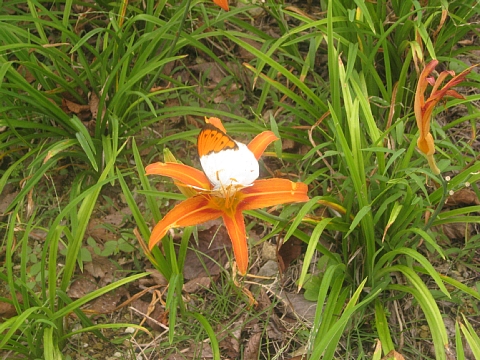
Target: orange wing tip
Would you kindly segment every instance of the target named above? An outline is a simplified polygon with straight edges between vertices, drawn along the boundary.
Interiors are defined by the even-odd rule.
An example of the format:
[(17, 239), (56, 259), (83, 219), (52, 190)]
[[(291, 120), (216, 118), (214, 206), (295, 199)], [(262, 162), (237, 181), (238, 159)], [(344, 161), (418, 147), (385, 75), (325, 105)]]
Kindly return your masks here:
[(223, 10), (228, 11), (229, 11), (229, 9), (228, 0), (213, 0), (214, 3), (222, 8)]
[(213, 124), (207, 122), (207, 123), (204, 127), (199, 134), (197, 141), (197, 150), (200, 157), (201, 158), (206, 155), (213, 153), (217, 153), (223, 150), (228, 149), (238, 149), (238, 146), (232, 138), (223, 132)]
[(208, 124), (210, 124), (219, 129), (225, 133), (227, 133), (227, 132), (220, 119), (215, 117), (211, 117), (209, 118), (205, 117), (205, 122)]

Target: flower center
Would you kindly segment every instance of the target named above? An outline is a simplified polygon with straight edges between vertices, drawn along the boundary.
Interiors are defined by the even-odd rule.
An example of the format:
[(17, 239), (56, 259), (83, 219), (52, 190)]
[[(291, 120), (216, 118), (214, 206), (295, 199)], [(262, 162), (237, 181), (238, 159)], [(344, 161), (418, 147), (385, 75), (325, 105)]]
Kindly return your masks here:
[(208, 195), (209, 196), (210, 204), (215, 208), (231, 214), (235, 212), (238, 205), (242, 200), (244, 198), (243, 193), (239, 191), (244, 186), (237, 186), (231, 185), (227, 188), (223, 188), (216, 190), (211, 191)]

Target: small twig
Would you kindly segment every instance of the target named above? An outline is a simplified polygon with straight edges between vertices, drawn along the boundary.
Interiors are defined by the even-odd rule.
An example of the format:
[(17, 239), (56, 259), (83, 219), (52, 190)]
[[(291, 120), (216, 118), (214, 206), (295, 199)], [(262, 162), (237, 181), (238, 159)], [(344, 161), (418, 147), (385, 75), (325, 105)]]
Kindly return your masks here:
[(145, 318), (143, 319), (148, 319), (155, 323), (157, 325), (161, 327), (166, 330), (169, 330), (169, 327), (163, 324), (162, 323), (146, 314), (145, 314), (132, 306), (130, 306), (129, 309), (139, 314)]

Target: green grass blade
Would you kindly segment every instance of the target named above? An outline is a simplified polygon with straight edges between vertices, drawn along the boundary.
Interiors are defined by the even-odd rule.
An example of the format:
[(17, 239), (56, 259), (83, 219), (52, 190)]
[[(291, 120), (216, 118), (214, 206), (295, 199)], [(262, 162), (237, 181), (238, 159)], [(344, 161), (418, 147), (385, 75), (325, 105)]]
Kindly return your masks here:
[(213, 355), (213, 359), (221, 359), (218, 341), (215, 332), (212, 327), (208, 321), (204, 316), (199, 313), (189, 313), (189, 315), (194, 317), (200, 323), (207, 333), (209, 337)]
[(331, 218), (325, 218), (320, 221), (315, 227), (313, 231), (307, 246), (303, 263), (300, 277), (298, 281), (298, 290), (303, 287), (307, 274), (308, 270), (309, 270), (314, 253), (321, 236), (326, 227), (332, 220)]

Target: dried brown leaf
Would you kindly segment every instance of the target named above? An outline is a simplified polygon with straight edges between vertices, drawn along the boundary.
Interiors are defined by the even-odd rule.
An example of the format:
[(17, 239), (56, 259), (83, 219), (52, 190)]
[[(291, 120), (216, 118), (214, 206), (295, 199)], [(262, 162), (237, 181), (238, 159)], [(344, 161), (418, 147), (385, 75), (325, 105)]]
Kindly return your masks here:
[(277, 297), (278, 297), (283, 301), (286, 306), (287, 311), (287, 315), (295, 318), (298, 317), (310, 322), (313, 322), (315, 315), (317, 304), (313, 302), (306, 300), (302, 294), (291, 293), (283, 292), (276, 292)]
[(455, 206), (469, 206), (480, 205), (480, 201), (474, 191), (468, 188), (464, 188), (455, 192), (447, 198), (446, 205), (450, 207)]
[[(190, 240), (191, 248), (188, 249), (183, 273), (186, 280), (188, 280), (209, 275), (215, 275), (219, 274), (221, 270), (218, 264), (222, 265), (226, 264), (228, 258), (225, 249), (231, 248), (231, 242), (227, 231), (224, 226), (215, 225), (206, 230), (198, 231), (198, 245), (193, 238)], [(204, 270), (206, 266), (207, 271)]]
[[(96, 120), (98, 115), (99, 109), (99, 98), (95, 92), (90, 93), (89, 104), (89, 108), (92, 115), (92, 120)], [(103, 119), (106, 111), (106, 106), (104, 102), (103, 106), (104, 104), (102, 111), (102, 117)]]
[(115, 290), (102, 295), (95, 299), (89, 303), (89, 311), (100, 314), (107, 314), (112, 312), (116, 310), (117, 306), (121, 303), (122, 297), (126, 295), (127, 291), (122, 287)]
[(149, 314), (150, 303), (139, 299), (137, 299), (132, 302), (132, 307), (136, 309), (139, 313), (144, 315), (146, 319), (147, 324), (153, 329), (157, 331), (162, 331), (166, 329), (159, 324), (163, 324), (164, 326), (168, 325), (168, 315), (165, 310), (160, 304), (156, 304), (153, 311)]
[(196, 293), (206, 288), (210, 288), (211, 282), (211, 277), (210, 277), (204, 276), (206, 277), (198, 277), (191, 280), (184, 284), (183, 288), (183, 292), (184, 291), (189, 294)]
[(161, 274), (158, 270), (150, 268), (145, 269), (145, 271), (150, 272), (150, 279), (143, 279), (138, 280), (146, 287), (151, 286), (151, 285), (146, 286), (147, 282), (142, 282), (142, 280), (148, 280), (148, 284), (152, 283), (151, 279), (153, 279), (153, 283), (153, 284), (157, 285), (166, 286), (168, 285), (168, 281), (163, 274)]
[(262, 335), (261, 331), (256, 333), (252, 334), (248, 340), (247, 339), (247, 343), (245, 347), (243, 359), (246, 360), (254, 360), (258, 359), (258, 355), (259, 353)]
[(106, 285), (110, 283), (115, 279), (115, 275), (118, 269), (108, 258), (95, 255), (92, 255), (92, 261), (85, 264), (84, 268), (87, 273), (91, 275), (98, 280), (98, 284), (100, 287)]
[(102, 242), (103, 243), (109, 241), (118, 239), (119, 235), (115, 233), (104, 227), (105, 221), (102, 219), (98, 219), (92, 218), (89, 222), (86, 233), (89, 237), (90, 236), (98, 242)]
[(245, 321), (247, 314), (243, 313), (239, 320), (230, 325), (221, 332), (218, 337), (223, 339), (219, 343), (220, 348), (222, 349), (224, 354), (229, 358), (235, 359), (239, 358), (240, 352), (241, 333), (245, 324)]
[(405, 360), (405, 359), (401, 354), (394, 350), (391, 350), (386, 356), (382, 358), (382, 360), (386, 360), (390, 359), (397, 360)]
[(13, 317), (13, 316), (17, 315), (16, 309), (14, 305), (8, 302), (6, 302), (0, 301), (0, 320), (6, 320)]
[(84, 274), (76, 278), (73, 282), (69, 288), (67, 292), (68, 296), (73, 299), (78, 299), (97, 289), (98, 287), (97, 283), (94, 277), (91, 274), (85, 273)]
[(13, 191), (9, 193), (4, 193), (3, 191), (0, 197), (0, 216), (6, 216), (5, 211), (16, 196), (18, 193), (18, 191)]
[(461, 239), (466, 239), (468, 240), (471, 236), (473, 231), (473, 227), (472, 224), (468, 223), (449, 223), (441, 225), (441, 231), (451, 240), (458, 239), (463, 240)]
[(285, 243), (283, 243), (278, 251), (278, 260), (281, 272), (284, 272), (292, 262), (300, 256), (302, 250), (302, 246), (303, 242), (296, 238), (292, 238)]
[[(247, 62), (252, 60), (256, 58), (257, 57), (243, 47), (239, 46), (237, 49), (238, 58), (243, 62)], [(262, 44), (252, 39), (244, 38), (241, 39), (246, 43), (250, 45), (258, 50), (261, 50)]]
[(76, 103), (67, 99), (63, 98), (62, 100), (62, 104), (67, 113), (73, 113), (77, 115), (80, 119), (85, 118), (78, 115), (86, 113), (90, 114), (90, 109), (89, 105), (84, 105)]

